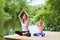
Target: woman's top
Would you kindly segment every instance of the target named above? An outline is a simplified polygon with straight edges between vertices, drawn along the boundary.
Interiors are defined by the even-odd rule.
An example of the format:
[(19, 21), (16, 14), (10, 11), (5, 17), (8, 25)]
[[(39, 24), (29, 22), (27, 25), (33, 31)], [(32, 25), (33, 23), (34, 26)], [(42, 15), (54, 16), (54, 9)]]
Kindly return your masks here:
[(23, 24), (23, 21), (21, 21), (22, 29), (22, 31), (28, 31), (28, 26), (29, 24), (27, 19)]

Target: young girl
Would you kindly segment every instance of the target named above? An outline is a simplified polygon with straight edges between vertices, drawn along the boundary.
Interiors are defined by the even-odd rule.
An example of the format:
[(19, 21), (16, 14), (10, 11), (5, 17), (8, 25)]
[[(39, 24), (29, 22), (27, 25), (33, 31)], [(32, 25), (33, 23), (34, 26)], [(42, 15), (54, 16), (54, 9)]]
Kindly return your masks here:
[[(24, 14), (23, 18), (19, 17), (22, 15), (20, 13), (18, 16), (19, 20), (21, 23), (22, 27), (22, 31), (21, 32), (17, 31), (15, 33), (20, 35), (23, 36), (29, 36), (30, 38), (31, 34), (28, 29), (28, 27), (30, 19), (27, 13), (26, 12), (26, 11), (23, 10), (23, 12), (25, 12), (27, 14)], [(21, 13), (22, 13), (22, 12), (21, 11)]]
[(35, 33), (34, 36), (44, 36), (45, 34), (43, 32), (44, 24), (42, 20), (40, 19), (37, 24), (37, 29), (38, 27), (37, 31), (38, 29), (38, 33)]

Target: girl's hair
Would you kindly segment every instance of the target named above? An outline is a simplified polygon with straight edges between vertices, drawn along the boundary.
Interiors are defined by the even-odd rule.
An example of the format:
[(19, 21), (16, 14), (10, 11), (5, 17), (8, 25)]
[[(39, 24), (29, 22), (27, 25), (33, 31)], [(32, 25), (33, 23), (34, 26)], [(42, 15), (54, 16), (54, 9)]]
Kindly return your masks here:
[(40, 24), (43, 24), (43, 21), (40, 21)]
[(40, 23), (43, 24), (42, 18), (41, 20), (40, 18)]

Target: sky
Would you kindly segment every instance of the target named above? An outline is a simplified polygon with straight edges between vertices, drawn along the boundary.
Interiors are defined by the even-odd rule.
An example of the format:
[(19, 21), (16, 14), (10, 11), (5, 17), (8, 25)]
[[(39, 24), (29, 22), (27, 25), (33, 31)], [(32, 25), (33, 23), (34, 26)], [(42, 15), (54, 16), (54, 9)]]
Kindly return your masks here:
[[(32, 2), (28, 5), (33, 5), (34, 6), (43, 4), (42, 5), (46, 4), (45, 3), (45, 1), (43, 0), (32, 0)], [(31, 0), (26, 0), (29, 1)]]

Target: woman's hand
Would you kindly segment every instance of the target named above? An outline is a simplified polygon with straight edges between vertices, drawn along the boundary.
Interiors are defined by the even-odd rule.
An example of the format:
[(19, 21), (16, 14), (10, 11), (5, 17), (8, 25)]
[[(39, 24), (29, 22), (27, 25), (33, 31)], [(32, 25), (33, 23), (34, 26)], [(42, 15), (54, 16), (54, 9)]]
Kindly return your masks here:
[(25, 34), (27, 33), (22, 33), (23, 36), (27, 35)]

